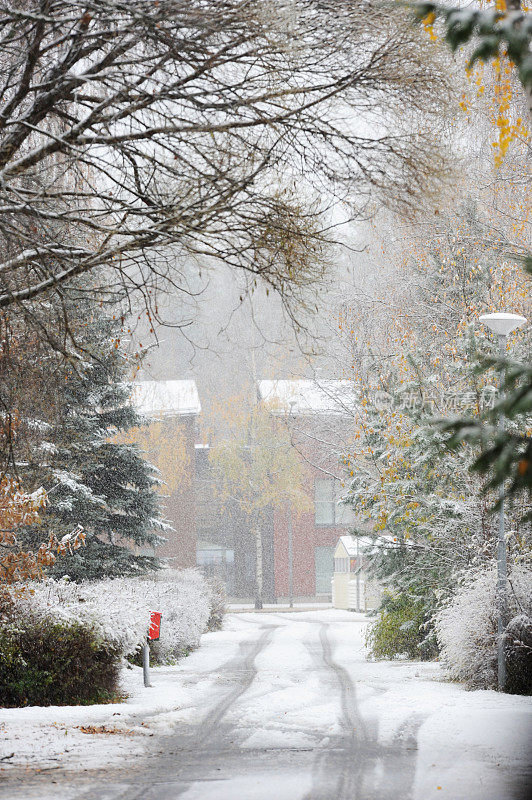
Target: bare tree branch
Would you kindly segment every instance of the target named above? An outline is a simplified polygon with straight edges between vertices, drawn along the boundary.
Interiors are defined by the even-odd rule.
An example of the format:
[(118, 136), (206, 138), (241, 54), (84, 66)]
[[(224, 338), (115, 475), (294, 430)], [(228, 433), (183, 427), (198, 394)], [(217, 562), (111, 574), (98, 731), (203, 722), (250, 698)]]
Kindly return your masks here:
[(379, 201), (402, 211), (412, 211), (442, 174), (444, 159), (436, 145), (448, 91), (438, 54), (401, 11), (390, 15), (372, 0), (359, 3), (309, 0), (127, 0), (0, 0), (0, 99), (0, 308), (18, 308), (90, 271), (103, 270), (105, 288), (126, 295), (135, 290), (155, 296), (159, 291), (183, 291), (183, 265), (192, 258), (207, 266), (220, 260), (279, 291), (291, 316), (303, 301), (306, 288), (321, 279), (330, 242), (321, 198), (334, 196), (357, 211)]

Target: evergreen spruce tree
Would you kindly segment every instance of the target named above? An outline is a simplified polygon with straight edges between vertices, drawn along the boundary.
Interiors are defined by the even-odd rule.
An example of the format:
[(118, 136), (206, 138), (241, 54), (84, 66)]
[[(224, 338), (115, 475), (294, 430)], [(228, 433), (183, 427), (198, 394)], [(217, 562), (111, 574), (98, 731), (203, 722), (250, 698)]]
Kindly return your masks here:
[(77, 345), (84, 358), (81, 364), (64, 363), (59, 381), (56, 376), (56, 404), (43, 441), (39, 442), (38, 453), (29, 468), (31, 483), (44, 486), (48, 493), (49, 503), (39, 531), (26, 531), (27, 538), (43, 540), (43, 526), (62, 536), (81, 525), (86, 533), (86, 546), (58, 560), (48, 571), (55, 576), (67, 575), (75, 581), (111, 576), (136, 574), (158, 567), (154, 554), (145, 554), (161, 541), (160, 533), (167, 527), (160, 518), (159, 497), (155, 489), (159, 483), (155, 469), (145, 461), (137, 445), (120, 443), (120, 434), (142, 424), (142, 419), (130, 402), (131, 385), (126, 378), (133, 365), (120, 343), (120, 321), (108, 318), (92, 300), (78, 298), (76, 302), (78, 325), (76, 332)]

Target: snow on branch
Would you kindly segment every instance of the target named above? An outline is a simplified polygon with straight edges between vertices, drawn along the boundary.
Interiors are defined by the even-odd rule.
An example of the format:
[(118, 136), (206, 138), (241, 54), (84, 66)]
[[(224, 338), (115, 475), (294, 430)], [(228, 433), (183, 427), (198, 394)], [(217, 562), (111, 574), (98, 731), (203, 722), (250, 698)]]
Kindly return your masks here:
[(357, 211), (366, 207), (368, 195), (404, 211), (413, 210), (429, 189), (438, 187), (445, 169), (439, 134), (448, 92), (444, 70), (428, 44), (405, 22), (407, 11), (390, 14), (375, 2), (326, 5), (303, 0), (242, 3), (238, 0), (135, 0), (118, 4), (113, 0), (59, 0), (46, 7), (34, 0), (22, 4), (0, 2), (1, 92), (0, 132), (0, 308), (19, 306), (48, 292), (59, 292), (80, 275), (105, 269), (105, 292), (140, 293), (155, 315), (157, 291), (189, 291), (182, 266), (192, 257), (208, 263), (219, 260), (278, 291), (292, 315), (305, 302), (303, 288), (320, 282), (330, 241), (317, 197), (341, 198)]

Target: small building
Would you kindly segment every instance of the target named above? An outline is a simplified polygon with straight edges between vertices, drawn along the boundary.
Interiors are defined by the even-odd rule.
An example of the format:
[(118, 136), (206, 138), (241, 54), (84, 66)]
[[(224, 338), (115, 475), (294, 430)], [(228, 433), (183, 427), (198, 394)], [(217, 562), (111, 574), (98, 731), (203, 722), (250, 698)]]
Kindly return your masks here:
[(376, 581), (368, 576), (366, 568), (367, 558), (366, 554), (371, 544), (370, 539), (345, 535), (340, 537), (334, 551), (334, 571), (332, 581), (332, 603), (335, 608), (365, 612), (369, 610), (373, 610), (379, 606), (381, 597), (380, 589)]

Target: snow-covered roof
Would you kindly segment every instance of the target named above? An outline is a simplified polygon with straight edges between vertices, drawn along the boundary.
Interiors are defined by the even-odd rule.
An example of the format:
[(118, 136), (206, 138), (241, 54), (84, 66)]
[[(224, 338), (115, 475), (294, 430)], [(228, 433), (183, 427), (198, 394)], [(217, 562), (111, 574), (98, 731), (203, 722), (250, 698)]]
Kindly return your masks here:
[(182, 415), (195, 415), (201, 413), (201, 406), (195, 380), (169, 380), (167, 381), (141, 381), (134, 383), (132, 400), (139, 412), (147, 416), (162, 417), (168, 417)]
[(274, 413), (311, 414), (339, 414), (352, 412), (356, 406), (354, 391), (354, 384), (348, 380), (260, 380), (258, 384), (259, 399), (269, 405)]
[[(355, 557), (357, 553), (357, 538), (347, 535), (339, 536), (339, 542), (341, 542), (350, 557)], [(371, 539), (367, 537), (358, 537), (358, 544), (359, 550), (371, 546), (373, 543)]]
[[(367, 536), (362, 536), (358, 537), (358, 542), (359, 550), (365, 550), (366, 554), (375, 554), (383, 550), (397, 549), (399, 545), (397, 538), (389, 534), (382, 534), (374, 538)], [(357, 538), (349, 535), (344, 535), (339, 537), (336, 547), (337, 549), (341, 543), (346, 550), (348, 556), (356, 556), (357, 544)], [(413, 546), (412, 541), (408, 540), (402, 544), (408, 546)]]

